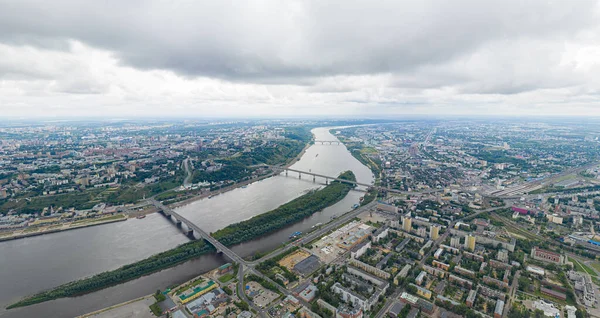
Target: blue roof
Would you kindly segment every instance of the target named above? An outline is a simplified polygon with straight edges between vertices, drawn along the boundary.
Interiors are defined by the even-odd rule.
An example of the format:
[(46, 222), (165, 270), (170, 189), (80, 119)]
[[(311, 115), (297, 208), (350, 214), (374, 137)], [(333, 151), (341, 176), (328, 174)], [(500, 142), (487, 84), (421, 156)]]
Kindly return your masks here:
[(592, 240), (590, 240), (587, 242), (595, 245), (600, 245), (600, 242)]

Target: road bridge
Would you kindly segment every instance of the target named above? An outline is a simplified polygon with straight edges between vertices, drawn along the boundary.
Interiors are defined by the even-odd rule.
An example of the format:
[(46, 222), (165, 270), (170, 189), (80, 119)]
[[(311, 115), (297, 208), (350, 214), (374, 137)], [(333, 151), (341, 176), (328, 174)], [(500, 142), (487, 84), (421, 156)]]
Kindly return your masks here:
[[(181, 223), (184, 223), (189, 229), (188, 236), (192, 235), (195, 233), (215, 247), (216, 250), (224, 254), (233, 261), (241, 264), (245, 264), (245, 261), (231, 250), (193, 223), (170, 208), (164, 205), (160, 202), (152, 198), (153, 199), (148, 199), (148, 202), (155, 206), (164, 215), (169, 218), (174, 218), (177, 226), (181, 228)], [(193, 232), (191, 233), (189, 231)]]
[(316, 177), (325, 179), (325, 184), (329, 184), (330, 181), (336, 181), (353, 184), (359, 186), (363, 186), (369, 188), (373, 188), (379, 190), (386, 191), (390, 193), (402, 194), (409, 195), (418, 195), (434, 193), (443, 191), (439, 189), (434, 189), (422, 191), (403, 191), (396, 189), (358, 182), (349, 180), (341, 179), (337, 177), (329, 176), (308, 171), (304, 171), (291, 168), (282, 167), (278, 166), (270, 166), (268, 167), (274, 170), (284, 172), (287, 177), (289, 172), (298, 173), (298, 178), (301, 179), (303, 174), (304, 175), (312, 176), (314, 182), (316, 182)]
[(314, 142), (315, 144), (319, 144), (326, 145), (324, 144), (331, 145), (343, 145), (341, 144), (343, 143), (338, 140), (315, 140)]

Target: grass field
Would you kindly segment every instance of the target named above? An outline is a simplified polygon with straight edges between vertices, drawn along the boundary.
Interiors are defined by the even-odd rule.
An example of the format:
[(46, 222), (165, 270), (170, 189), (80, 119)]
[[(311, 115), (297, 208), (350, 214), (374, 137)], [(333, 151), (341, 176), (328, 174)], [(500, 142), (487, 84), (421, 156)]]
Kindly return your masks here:
[(105, 222), (113, 220), (123, 219), (127, 217), (123, 214), (116, 214), (111, 216), (99, 218), (92, 218), (79, 220), (71, 223), (71, 226), (77, 226), (83, 224), (92, 223)]
[(186, 290), (191, 287), (193, 287), (204, 282), (206, 280), (202, 277), (200, 277), (191, 282), (183, 285), (180, 285), (178, 288), (174, 293), (176, 295), (178, 295), (182, 293)]
[(361, 153), (368, 154), (376, 154), (378, 152), (375, 148), (371, 147), (364, 147), (361, 149)]
[(598, 271), (600, 271), (600, 263), (596, 262), (592, 262), (591, 265), (592, 267)]
[(235, 277), (236, 276), (232, 273), (228, 273), (230, 274), (226, 274), (218, 278), (218, 280), (222, 283), (226, 283)]
[(570, 257), (568, 257), (568, 260), (574, 264), (575, 268), (576, 271), (586, 273), (586, 272), (592, 276), (597, 276), (596, 272), (591, 268), (585, 264), (574, 259)]

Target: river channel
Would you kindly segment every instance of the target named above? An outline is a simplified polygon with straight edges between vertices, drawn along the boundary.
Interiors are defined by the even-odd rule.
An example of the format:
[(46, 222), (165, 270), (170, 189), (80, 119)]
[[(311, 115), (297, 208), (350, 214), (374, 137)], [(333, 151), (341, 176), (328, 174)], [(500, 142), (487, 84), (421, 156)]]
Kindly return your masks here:
[[(62, 299), (6, 311), (5, 307), (23, 297), (61, 284), (122, 266), (174, 247), (189, 240), (173, 224), (159, 214), (152, 214), (143, 219), (136, 219), (99, 226), (33, 237), (0, 243), (0, 317), (73, 317), (152, 293), (157, 289), (181, 283), (228, 261), (223, 256), (207, 255), (172, 268), (113, 287), (78, 297)], [(213, 232), (228, 225), (268, 211), (310, 190), (323, 186), (324, 180), (305, 176), (299, 179), (297, 173), (290, 172), (287, 176), (281, 174), (213, 197), (193, 202), (176, 210), (206, 231)], [(315, 144), (309, 147), (299, 161), (293, 164), (292, 168), (334, 177), (346, 170), (353, 170), (359, 182), (369, 184), (374, 180), (371, 171), (352, 156), (344, 145)], [(364, 193), (351, 191), (345, 198), (336, 204), (294, 225), (259, 239), (241, 244), (231, 248), (242, 257), (273, 249), (287, 241), (290, 234), (296, 231), (307, 231), (315, 224), (328, 222), (332, 217), (349, 211)], [(317, 128), (313, 130), (316, 140), (338, 140), (325, 128)]]

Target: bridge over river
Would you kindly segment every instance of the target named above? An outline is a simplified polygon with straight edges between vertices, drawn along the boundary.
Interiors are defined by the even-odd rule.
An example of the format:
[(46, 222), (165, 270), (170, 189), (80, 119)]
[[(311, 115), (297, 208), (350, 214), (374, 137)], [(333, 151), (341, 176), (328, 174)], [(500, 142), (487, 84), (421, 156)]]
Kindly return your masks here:
[(396, 189), (368, 184), (363, 183), (356, 181), (341, 179), (337, 177), (329, 176), (308, 171), (309, 172), (290, 168), (278, 166), (267, 166), (275, 171), (280, 171), (285, 172), (285, 175), (288, 176), (288, 172), (298, 173), (298, 178), (301, 179), (303, 175), (313, 176), (313, 182), (316, 182), (316, 177), (322, 178), (326, 180), (324, 184), (328, 184), (330, 180), (342, 182), (375, 189), (392, 193), (407, 195), (420, 195), (434, 193), (443, 191), (439, 189), (433, 189), (421, 191), (403, 191)]
[(253, 267), (255, 264), (251, 264), (247, 262), (230, 249), (224, 245), (193, 223), (170, 208), (151, 197), (151, 199), (146, 200), (153, 205), (166, 217), (170, 219), (174, 219), (179, 228), (183, 222), (189, 228), (188, 236), (193, 239), (193, 232), (197, 233), (200, 237), (208, 242), (215, 247), (217, 251), (222, 253), (239, 265), (238, 272), (238, 289), (240, 297), (257, 311), (261, 317), (268, 317), (265, 312), (264, 309), (256, 307), (252, 301), (246, 297), (244, 290), (244, 277), (245, 273), (251, 273), (258, 276), (274, 285), (282, 293), (287, 296), (293, 295), (290, 291), (284, 288)]
[(193, 223), (170, 208), (166, 206), (160, 202), (152, 198), (153, 199), (148, 199), (148, 202), (155, 206), (164, 215), (168, 218), (174, 218), (176, 223), (178, 227), (181, 227), (181, 223), (185, 223), (189, 230), (187, 235), (191, 238), (194, 238), (193, 235), (194, 232), (212, 245), (220, 252), (224, 254), (233, 261), (241, 264), (245, 264), (245, 261), (231, 250)]

